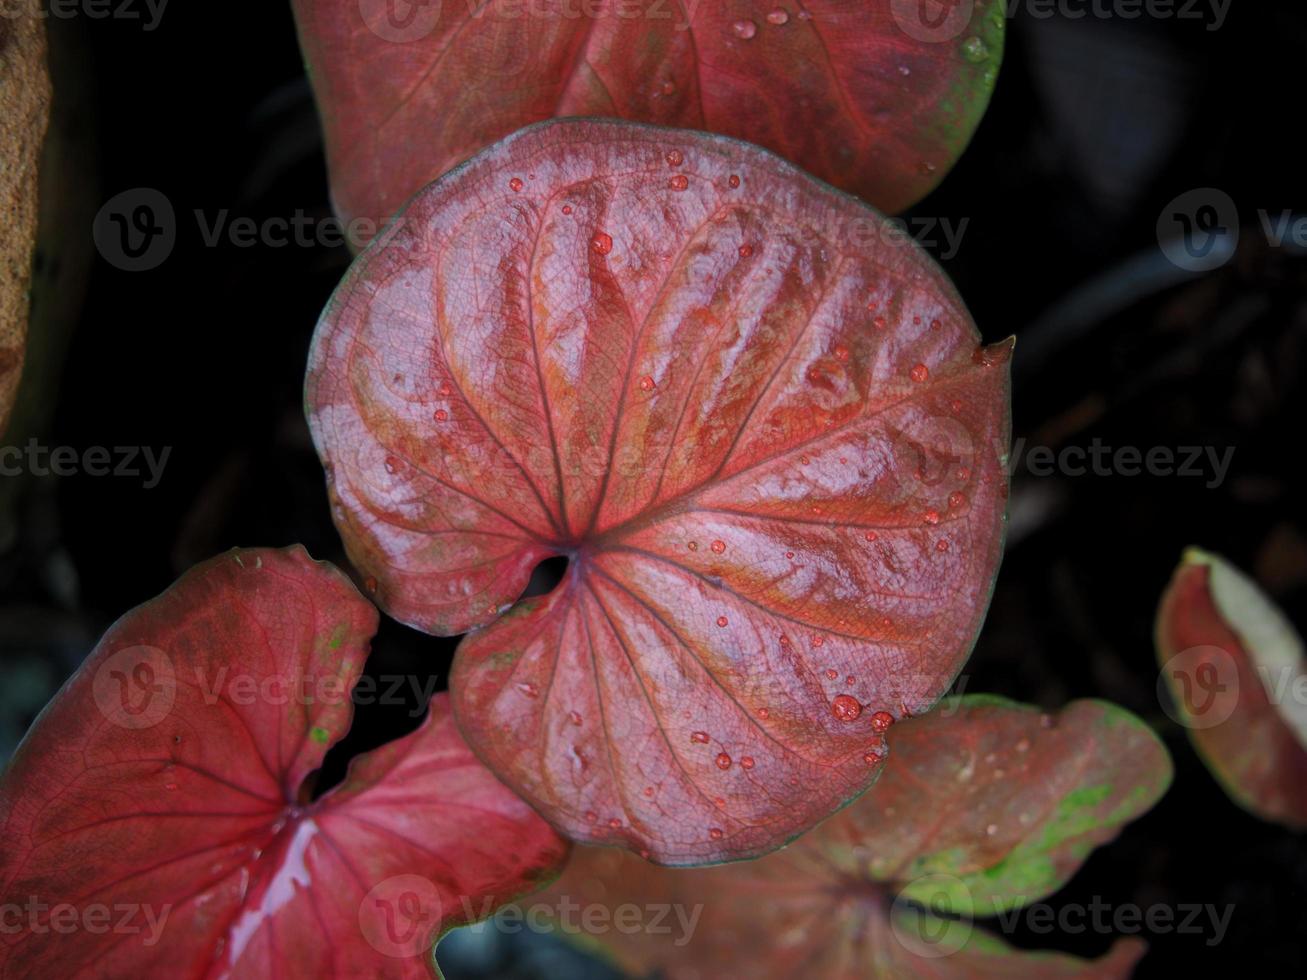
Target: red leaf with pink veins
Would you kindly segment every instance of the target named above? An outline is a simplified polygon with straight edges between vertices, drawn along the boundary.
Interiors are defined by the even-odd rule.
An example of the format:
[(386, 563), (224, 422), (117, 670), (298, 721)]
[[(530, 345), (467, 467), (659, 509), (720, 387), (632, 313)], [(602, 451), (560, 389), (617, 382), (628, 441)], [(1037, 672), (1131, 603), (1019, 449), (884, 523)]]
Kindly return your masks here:
[(491, 144), (528, 124), (565, 116), (602, 116), (716, 132), (757, 143), (888, 212), (903, 210), (932, 190), (963, 151), (989, 100), (1003, 49), (1004, 6), (996, 0), (939, 5), (912, 0), (452, 0), (434, 3), (387, 0), (293, 0), (299, 33), (323, 119), (335, 203), (343, 219), (385, 220), (421, 187)]
[[(1010, 343), (986, 349), (945, 275), (911, 243), (883, 238), (885, 219), (758, 149), (726, 138), (620, 123), (563, 120), (521, 132), (424, 191), (353, 266), (317, 326), (305, 400), (346, 548), (389, 614), (434, 634), (472, 633), (458, 650), (450, 684), (459, 724), (477, 754), (556, 826), (575, 839), (623, 844), (664, 864), (699, 863), (761, 854), (794, 837), (866, 789), (877, 774), (887, 724), (931, 707), (963, 665), (981, 623), (1000, 555), (1005, 497)], [(521, 594), (534, 565), (555, 554), (572, 559), (561, 587), (498, 618)]]
[(352, 690), (378, 616), (341, 573), (296, 549), (234, 551), (193, 569), (164, 594), (120, 619), (38, 719), (0, 783), (0, 827), (6, 844), (0, 862), (6, 917), (0, 936), (0, 977), (428, 977), (436, 974), (430, 950), (439, 934), (532, 889), (558, 870), (567, 845), (477, 762), (456, 731), (445, 696), (437, 696), (418, 731), (355, 760), (343, 784), (310, 803), (305, 782), (350, 724)]

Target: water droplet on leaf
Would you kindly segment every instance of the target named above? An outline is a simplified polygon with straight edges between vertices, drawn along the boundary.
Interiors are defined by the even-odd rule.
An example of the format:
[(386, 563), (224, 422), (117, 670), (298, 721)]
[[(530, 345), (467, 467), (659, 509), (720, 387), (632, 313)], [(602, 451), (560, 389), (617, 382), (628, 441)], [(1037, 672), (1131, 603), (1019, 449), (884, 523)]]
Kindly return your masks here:
[(847, 722), (855, 720), (862, 714), (862, 706), (855, 698), (846, 694), (841, 694), (832, 701), (832, 712), (837, 719)]

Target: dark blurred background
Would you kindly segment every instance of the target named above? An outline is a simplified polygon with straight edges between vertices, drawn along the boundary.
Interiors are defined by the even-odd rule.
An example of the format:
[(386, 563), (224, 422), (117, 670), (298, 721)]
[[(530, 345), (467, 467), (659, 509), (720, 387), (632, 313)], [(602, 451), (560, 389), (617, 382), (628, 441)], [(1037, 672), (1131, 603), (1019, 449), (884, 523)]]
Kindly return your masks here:
[[(1198, 542), (1254, 574), (1302, 629), (1307, 566), (1302, 428), (1307, 390), (1307, 250), (1267, 234), (1284, 212), (1307, 215), (1301, 135), (1307, 11), (1301, 3), (1239, 2), (1221, 16), (1206, 2), (1189, 17), (1038, 18), (1018, 3), (993, 104), (968, 152), (942, 186), (908, 215), (953, 277), (988, 341), (1015, 333), (1014, 470), (1009, 544), (987, 624), (968, 669), (967, 691), (992, 691), (1052, 708), (1085, 695), (1112, 699), (1154, 723), (1176, 758), (1176, 784), (1157, 808), (1100, 851), (1053, 901), (1234, 904), (1230, 930), (1216, 946), (1205, 936), (1153, 935), (1139, 977), (1186, 968), (1301, 973), (1307, 930), (1307, 855), (1301, 837), (1245, 814), (1227, 799), (1158, 702), (1152, 632), (1154, 606), (1184, 546)], [(306, 350), (319, 311), (350, 259), (342, 245), (207, 245), (194, 215), (325, 220), (330, 214), (319, 131), (287, 3), (268, 2), (255, 18), (224, 5), (170, 4), (153, 30), (121, 18), (51, 20), (57, 107), (47, 226), (38, 258), (34, 318), (42, 332), (24, 394), (25, 406), (4, 444), (172, 447), (161, 478), (0, 477), (0, 758), (7, 757), (33, 718), (115, 617), (166, 588), (183, 569), (232, 546), (304, 544), (314, 556), (344, 563), (300, 405)], [(89, 233), (95, 213), (116, 194), (141, 187), (162, 191), (177, 213), (176, 248), (152, 271), (123, 272), (94, 250)], [(485, 932), (453, 938), (440, 952), (450, 978), (609, 975), (549, 940)], [(1218, 474), (1205, 451), (1200, 475), (1038, 475), (1029, 447), (1093, 446), (1203, 448), (1231, 462)], [(425, 637), (384, 619), (368, 672), (445, 678), (455, 641)], [(363, 706), (348, 742), (332, 751), (328, 783), (350, 756), (416, 726), (414, 712)], [(1216, 238), (1206, 259), (1158, 243), (1180, 210)], [(1009, 936), (1017, 944), (1099, 955), (1108, 935)], [(940, 219), (963, 232), (954, 251), (939, 230)]]

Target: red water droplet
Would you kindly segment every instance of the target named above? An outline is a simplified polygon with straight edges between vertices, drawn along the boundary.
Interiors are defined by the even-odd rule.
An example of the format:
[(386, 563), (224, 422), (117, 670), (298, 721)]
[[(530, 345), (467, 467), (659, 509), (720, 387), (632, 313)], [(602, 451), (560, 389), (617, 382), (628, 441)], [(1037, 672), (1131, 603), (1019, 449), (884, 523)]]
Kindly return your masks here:
[(863, 757), (864, 761), (870, 765), (875, 765), (880, 763), (882, 756), (874, 751), (865, 753)]
[(785, 554), (786, 559), (794, 559), (794, 552), (788, 550)]
[(838, 672), (834, 669), (829, 669), (825, 672), (828, 679), (833, 680), (838, 679)]
[(728, 180), (728, 184), (732, 189), (737, 188), (740, 186), (741, 181), (739, 176), (732, 174)]
[(879, 734), (883, 734), (894, 724), (894, 718), (890, 713), (883, 711), (878, 711), (871, 716), (871, 726), (874, 731)]
[(706, 744), (709, 740), (709, 736), (706, 732), (696, 731), (691, 734), (690, 739), (692, 743), (699, 744)]
[(757, 711), (757, 716), (761, 719), (765, 720), (769, 718), (769, 709), (765, 707), (760, 707)]
[(604, 232), (597, 232), (592, 239), (591, 245), (594, 252), (600, 255), (606, 255), (610, 253), (612, 248), (613, 242), (611, 236)]
[(856, 683), (856, 677), (853, 675), (848, 675), (845, 680), (847, 685), (851, 686)]
[(749, 258), (753, 253), (753, 246), (746, 243), (739, 246), (738, 253), (742, 258)]
[(892, 619), (888, 616), (883, 616), (880, 621), (880, 626), (889, 628), (892, 624)]
[(672, 190), (679, 191), (683, 191), (687, 189), (688, 185), (688, 178), (681, 173), (670, 178), (668, 185)]
[(668, 164), (673, 167), (678, 167), (684, 162), (684, 156), (682, 152), (674, 149), (666, 154), (666, 159)]
[(586, 811), (585, 818), (588, 822), (592, 824), (598, 821), (598, 814), (593, 811)]
[(757, 29), (756, 24), (751, 20), (743, 19), (734, 22), (732, 29), (736, 36), (744, 40), (752, 39), (756, 35)]
[(833, 353), (836, 359), (842, 362), (848, 361), (850, 354), (849, 348), (843, 344), (838, 344), (833, 348)]
[(647, 392), (656, 388), (656, 381), (650, 376), (646, 375), (640, 379), (639, 386), (642, 390)]
[(820, 647), (824, 645), (824, 637), (817, 635), (812, 638), (812, 645), (815, 647)]
[(722, 554), (726, 550), (726, 546), (724, 542), (720, 540), (714, 540), (710, 546), (711, 550), (716, 554)]
[(940, 518), (938, 511), (931, 509), (926, 511), (923, 517), (923, 522), (928, 525), (938, 525)]
[(787, 635), (781, 634), (779, 637), (779, 641), (780, 645), (784, 646), (788, 646), (790, 641)]
[(573, 213), (573, 209), (571, 205), (564, 205), (562, 208), (562, 213), (565, 215), (569, 215)]
[(437, 409), (434, 414), (434, 419), (439, 422), (447, 421), (448, 417), (448, 412), (443, 409)]
[(582, 723), (582, 717), (577, 711), (571, 711), (569, 714), (569, 721), (575, 726), (580, 726)]
[(722, 752), (717, 755), (715, 761), (716, 764), (719, 769), (726, 770), (730, 769), (732, 765), (732, 760), (729, 754)]
[(942, 553), (948, 551), (950, 546), (948, 541), (944, 539), (940, 539), (936, 544), (936, 550)]
[(965, 495), (959, 491), (953, 491), (948, 498), (948, 504), (951, 509), (959, 509), (967, 503)]
[(439, 387), (439, 393), (443, 396), (449, 396), (452, 392), (452, 388), (448, 381), (443, 381)]
[(778, 7), (769, 12), (767, 16), (768, 23), (778, 26), (782, 26), (789, 22), (789, 15), (787, 11)]
[(687, 548), (692, 552), (696, 552), (698, 549), (698, 545), (696, 541), (691, 541), (687, 543)]
[(724, 615), (718, 617), (716, 621), (717, 625), (724, 628), (728, 625), (728, 618)]
[(519, 177), (515, 177), (510, 180), (509, 185), (514, 192), (517, 192), (521, 190), (523, 186), (523, 182)]
[(965, 467), (960, 467), (956, 472), (956, 476), (959, 481), (965, 482), (970, 479), (971, 472), (969, 468)]
[(646, 786), (643, 791), (645, 797), (651, 798), (655, 795), (655, 791), (654, 787), (650, 786)]
[(873, 326), (877, 329), (884, 330), (887, 326), (887, 320), (884, 316), (878, 315), (873, 320)]
[(855, 698), (846, 694), (841, 694), (834, 699), (831, 706), (832, 712), (837, 719), (846, 722), (856, 720), (862, 712), (862, 706)]
[(938, 330), (942, 328), (942, 322), (938, 319), (932, 319), (930, 326), (932, 330)]
[(864, 534), (865, 539), (869, 542), (873, 542), (877, 540), (878, 536), (877, 532), (873, 530), (869, 530)]
[(398, 460), (393, 456), (387, 456), (384, 461), (384, 467), (387, 473), (394, 474), (398, 468)]
[(536, 685), (530, 682), (527, 682), (516, 685), (519, 691), (529, 698), (536, 698), (538, 695), (538, 689)]
[(608, 823), (610, 828), (615, 829), (620, 829), (622, 825), (622, 821), (617, 818), (611, 818)]
[(661, 86), (661, 90), (664, 95), (672, 95), (676, 90), (675, 82), (666, 79)]
[(754, 758), (747, 756), (741, 758), (740, 763), (742, 768), (746, 770), (750, 770), (754, 768), (755, 763)]
[(910, 372), (910, 376), (913, 381), (919, 383), (926, 381), (929, 375), (929, 370), (927, 366), (919, 363), (912, 368)]

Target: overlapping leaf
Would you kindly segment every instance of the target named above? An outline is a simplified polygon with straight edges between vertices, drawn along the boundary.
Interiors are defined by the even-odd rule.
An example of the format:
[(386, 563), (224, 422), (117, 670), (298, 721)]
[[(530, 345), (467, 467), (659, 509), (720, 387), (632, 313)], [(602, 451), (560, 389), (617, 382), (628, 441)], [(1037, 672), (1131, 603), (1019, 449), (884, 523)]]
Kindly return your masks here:
[(440, 933), (535, 887), (562, 863), (567, 845), (477, 762), (458, 735), (444, 696), (436, 697), (419, 731), (354, 761), (343, 785), (310, 802), (305, 782), (351, 723), (351, 696), (377, 615), (339, 572), (294, 549), (234, 551), (191, 571), (166, 593), (121, 618), (38, 720), (0, 784), (0, 881), (6, 918), (0, 937), (0, 977), (284, 977), (433, 976), (431, 948)]
[[(637, 976), (655, 972), (668, 978), (786, 978), (803, 975), (827, 978), (1126, 977), (1145, 947), (1139, 940), (1121, 940), (1100, 960), (1088, 962), (1060, 954), (1019, 952), (973, 924), (973, 917), (1004, 913), (1050, 894), (1078, 868), (1092, 850), (1154, 804), (1169, 783), (1171, 768), (1165, 749), (1147, 727), (1123, 710), (1101, 702), (1077, 701), (1054, 717), (991, 697), (952, 702), (889, 733), (893, 754), (880, 781), (866, 796), (783, 851), (743, 865), (687, 870), (657, 868), (610, 849), (579, 848), (563, 877), (534, 901), (552, 908), (605, 909), (608, 915), (588, 914), (605, 928), (586, 933), (583, 918), (562, 931), (583, 937)], [(633, 928), (614, 928), (623, 907), (668, 911)]]
[(989, 100), (1003, 46), (1003, 6), (995, 0), (941, 4), (911, 0), (451, 0), (433, 3), (390, 0), (293, 0), (300, 36), (323, 116), (335, 203), (345, 219), (387, 219), (419, 188), (487, 146), (528, 124), (563, 116), (604, 116), (711, 131), (762, 144), (816, 175), (891, 213), (908, 207), (935, 186), (965, 147)]
[(1261, 817), (1298, 828), (1307, 827), (1307, 663), (1301, 638), (1282, 612), (1243, 573), (1219, 557), (1191, 548), (1177, 569), (1161, 600), (1156, 624), (1158, 661), (1177, 718), (1186, 728), (1201, 757), (1234, 800)]
[[(766, 853), (852, 799), (875, 779), (887, 725), (930, 708), (964, 663), (982, 619), (998, 561), (1006, 492), (1009, 343), (987, 350), (944, 275), (913, 244), (884, 236), (885, 220), (756, 148), (720, 137), (620, 123), (560, 121), (521, 132), (426, 190), (352, 268), (321, 319), (310, 358), (306, 405), (346, 547), (388, 613), (435, 634), (473, 631), (458, 652), (450, 683), (461, 729), (480, 758), (573, 839), (622, 843), (663, 863), (699, 863)], [(553, 554), (572, 559), (562, 586), (495, 621), (521, 593), (535, 564)]]

